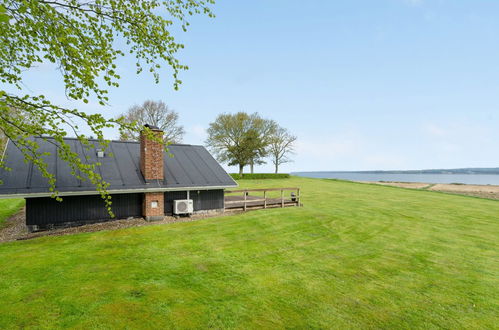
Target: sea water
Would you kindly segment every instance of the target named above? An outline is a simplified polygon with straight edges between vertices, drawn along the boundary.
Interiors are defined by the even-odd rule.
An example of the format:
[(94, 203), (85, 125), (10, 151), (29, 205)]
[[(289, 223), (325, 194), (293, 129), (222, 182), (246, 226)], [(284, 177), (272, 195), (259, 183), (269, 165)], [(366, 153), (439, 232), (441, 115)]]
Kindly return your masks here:
[(381, 181), (404, 182), (443, 183), (455, 183), (468, 184), (491, 185), (499, 185), (499, 175), (489, 174), (434, 174), (392, 173), (376, 173), (354, 172), (294, 172), (292, 175), (314, 178), (326, 178), (347, 180), (354, 181), (366, 181), (377, 182)]

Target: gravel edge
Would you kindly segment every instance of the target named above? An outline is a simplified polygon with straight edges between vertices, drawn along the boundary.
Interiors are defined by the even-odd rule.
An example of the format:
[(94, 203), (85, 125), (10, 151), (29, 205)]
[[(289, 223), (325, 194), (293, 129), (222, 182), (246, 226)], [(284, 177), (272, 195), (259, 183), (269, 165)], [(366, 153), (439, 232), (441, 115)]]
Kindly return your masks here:
[(61, 236), (82, 233), (96, 232), (106, 230), (116, 230), (126, 228), (154, 225), (168, 224), (186, 222), (190, 222), (208, 218), (223, 217), (241, 213), (243, 211), (228, 211), (221, 213), (215, 213), (195, 214), (190, 217), (178, 217), (166, 216), (162, 221), (147, 221), (142, 218), (137, 218), (114, 220), (103, 222), (73, 227), (63, 228), (31, 233), (28, 232), (25, 224), (25, 208), (23, 207), (20, 211), (6, 220), (6, 226), (0, 230), (0, 243), (31, 239), (40, 237), (51, 236)]

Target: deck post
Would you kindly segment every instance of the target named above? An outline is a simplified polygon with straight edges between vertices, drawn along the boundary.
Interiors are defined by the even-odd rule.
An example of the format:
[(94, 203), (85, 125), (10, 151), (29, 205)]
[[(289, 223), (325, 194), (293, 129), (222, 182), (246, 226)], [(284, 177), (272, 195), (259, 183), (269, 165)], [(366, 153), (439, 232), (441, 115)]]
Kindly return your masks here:
[(243, 208), (245, 212), (247, 209), (247, 191), (245, 190), (243, 194), (244, 194), (244, 204)]
[(281, 207), (284, 208), (284, 191), (285, 190), (281, 189)]
[(266, 194), (266, 190), (264, 190), (264, 209), (268, 208), (267, 207), (267, 201)]
[(297, 191), (297, 206), (300, 206), (300, 188), (298, 188)]

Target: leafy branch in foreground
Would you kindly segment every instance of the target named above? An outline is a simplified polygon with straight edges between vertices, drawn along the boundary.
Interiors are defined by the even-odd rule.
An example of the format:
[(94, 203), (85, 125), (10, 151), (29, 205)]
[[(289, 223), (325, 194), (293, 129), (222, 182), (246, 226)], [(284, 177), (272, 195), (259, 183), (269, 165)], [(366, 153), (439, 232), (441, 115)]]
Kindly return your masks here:
[[(135, 56), (136, 72), (149, 71), (158, 84), (162, 67), (166, 63), (172, 70), (175, 90), (180, 86), (179, 71), (189, 69), (174, 56), (185, 46), (176, 42), (171, 32), (177, 24), (185, 31), (189, 25), (188, 16), (203, 13), (213, 18), (210, 6), (215, 0), (152, 0), (138, 1), (104, 0), (85, 1), (75, 0), (0, 0), (0, 82), (6, 87), (0, 88), (0, 131), (19, 147), (27, 161), (31, 161), (48, 180), (54, 197), (58, 197), (54, 175), (48, 171), (44, 159), (47, 155), (39, 151), (39, 147), (32, 136), (49, 136), (53, 138), (60, 157), (69, 164), (73, 175), (82, 180), (89, 179), (101, 194), (110, 209), (111, 202), (106, 190), (108, 185), (94, 170), (99, 164), (80, 159), (64, 140), (69, 131), (86, 147), (91, 148), (88, 138), (82, 134), (78, 123), (86, 126), (105, 148), (108, 144), (103, 135), (103, 129), (115, 126), (122, 134), (127, 131), (140, 129), (138, 124), (125, 122), (121, 119), (109, 119), (101, 114), (91, 114), (58, 106), (42, 95), (31, 95), (24, 85), (23, 76), (24, 72), (42, 63), (52, 63), (56, 65), (64, 83), (67, 98), (88, 103), (91, 98), (96, 98), (99, 104), (104, 105), (108, 102), (108, 87), (118, 87), (119, 76), (117, 65), (118, 58), (128, 54)], [(157, 139), (151, 132), (146, 131), (150, 138)]]

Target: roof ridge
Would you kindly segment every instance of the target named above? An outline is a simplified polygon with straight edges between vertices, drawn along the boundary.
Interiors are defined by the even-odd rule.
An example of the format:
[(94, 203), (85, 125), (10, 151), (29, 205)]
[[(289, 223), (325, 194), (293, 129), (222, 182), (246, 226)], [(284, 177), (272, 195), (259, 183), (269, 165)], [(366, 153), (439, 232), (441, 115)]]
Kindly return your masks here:
[[(107, 141), (119, 143), (125, 143), (140, 144), (140, 142), (139, 141), (127, 140), (113, 140), (111, 139)], [(168, 146), (197, 146), (204, 147), (203, 145), (197, 144), (176, 143), (170, 143), (172, 144), (168, 144)], [(49, 136), (35, 136), (35, 138), (42, 139), (54, 139), (53, 137)], [(76, 137), (64, 137), (63, 140), (80, 140)], [(99, 139), (91, 138), (87, 138), (88, 141), (92, 141), (99, 142), (101, 141)]]

